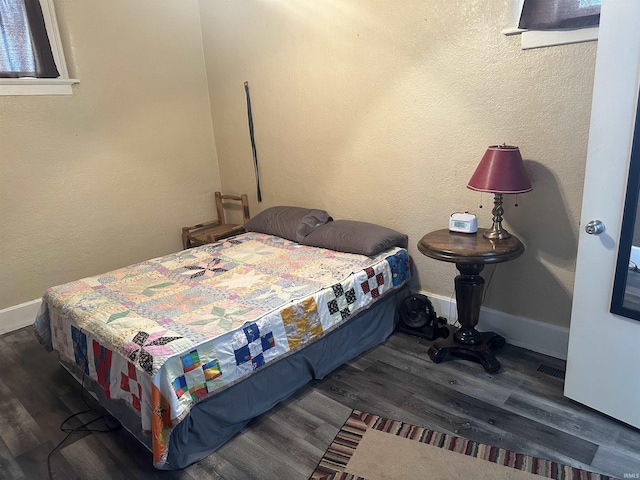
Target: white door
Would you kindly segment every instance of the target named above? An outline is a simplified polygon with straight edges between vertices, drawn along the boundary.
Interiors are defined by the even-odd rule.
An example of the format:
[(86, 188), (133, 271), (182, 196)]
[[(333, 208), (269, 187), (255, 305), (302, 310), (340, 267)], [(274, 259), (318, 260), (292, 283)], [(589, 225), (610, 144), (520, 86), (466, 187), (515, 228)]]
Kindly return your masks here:
[[(565, 389), (566, 396), (624, 422), (640, 428), (640, 322), (609, 313), (620, 232), (640, 83), (640, 0), (603, 0), (600, 24), (589, 140), (571, 322)], [(594, 219), (600, 219), (606, 226), (605, 234), (589, 235), (584, 230), (585, 224)]]

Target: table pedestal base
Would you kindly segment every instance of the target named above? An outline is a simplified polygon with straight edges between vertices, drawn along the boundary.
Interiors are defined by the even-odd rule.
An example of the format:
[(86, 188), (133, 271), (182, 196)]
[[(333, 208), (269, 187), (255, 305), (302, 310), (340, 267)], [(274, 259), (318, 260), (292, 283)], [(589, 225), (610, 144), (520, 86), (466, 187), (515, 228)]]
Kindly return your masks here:
[(428, 350), (428, 355), (434, 363), (440, 363), (450, 354), (474, 359), (479, 361), (487, 373), (494, 373), (501, 369), (501, 365), (490, 349), (502, 347), (505, 343), (504, 337), (492, 332), (478, 332), (481, 337), (479, 343), (473, 344), (464, 344), (459, 342), (456, 338), (455, 334), (451, 335), (445, 340), (441, 340), (434, 343)]
[(418, 244), (419, 251), (430, 258), (455, 263), (459, 274), (455, 279), (456, 306), (460, 328), (454, 332), (454, 327), (449, 327), (451, 334), (446, 340), (435, 342), (427, 352), (434, 363), (441, 363), (449, 353), (479, 361), (488, 373), (496, 372), (502, 368), (490, 349), (504, 346), (505, 338), (492, 332), (480, 332), (476, 329), (483, 300), (484, 280), (480, 274), (486, 264), (494, 264), (508, 261), (519, 257), (524, 251), (524, 246), (513, 234), (505, 239), (484, 238), (487, 229), (480, 229), (474, 234), (459, 233), (441, 229), (424, 235)]

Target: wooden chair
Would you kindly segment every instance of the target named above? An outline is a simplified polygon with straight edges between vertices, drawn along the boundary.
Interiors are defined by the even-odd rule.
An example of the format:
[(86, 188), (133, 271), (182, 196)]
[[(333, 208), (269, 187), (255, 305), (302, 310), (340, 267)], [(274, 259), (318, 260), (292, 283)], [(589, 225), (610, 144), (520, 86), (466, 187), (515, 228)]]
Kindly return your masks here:
[(218, 220), (207, 222), (188, 227), (183, 227), (182, 234), (183, 248), (185, 249), (206, 244), (215, 242), (221, 239), (245, 232), (244, 225), (232, 224), (227, 223), (225, 217), (223, 201), (230, 200), (241, 202), (243, 209), (243, 223), (246, 223), (250, 218), (247, 194), (242, 194), (241, 196), (223, 195), (219, 192), (215, 192), (215, 200)]

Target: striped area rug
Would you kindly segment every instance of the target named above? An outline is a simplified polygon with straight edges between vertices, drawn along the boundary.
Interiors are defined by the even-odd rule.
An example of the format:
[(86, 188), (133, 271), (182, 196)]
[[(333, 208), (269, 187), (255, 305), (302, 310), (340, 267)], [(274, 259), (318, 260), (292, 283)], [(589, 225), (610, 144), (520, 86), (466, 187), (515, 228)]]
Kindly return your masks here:
[(505, 479), (534, 479), (538, 476), (561, 480), (608, 480), (613, 478), (503, 449), (467, 440), (463, 438), (384, 418), (360, 411), (354, 410), (333, 441), (310, 478), (314, 480), (367, 480), (391, 478), (432, 478), (449, 479), (472, 478)]

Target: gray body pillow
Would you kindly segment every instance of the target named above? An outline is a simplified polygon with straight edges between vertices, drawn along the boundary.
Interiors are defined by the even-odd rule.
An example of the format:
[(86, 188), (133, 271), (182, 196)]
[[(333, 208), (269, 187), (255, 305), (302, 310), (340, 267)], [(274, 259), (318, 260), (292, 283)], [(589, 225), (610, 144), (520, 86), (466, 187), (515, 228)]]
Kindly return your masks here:
[(336, 220), (318, 227), (305, 237), (302, 243), (306, 245), (315, 246), (349, 253), (353, 253), (371, 256), (395, 246), (407, 249), (409, 237), (394, 230), (371, 223), (348, 220)]
[(268, 208), (261, 212), (245, 224), (245, 230), (250, 231), (274, 235), (300, 243), (316, 228), (329, 222), (331, 218), (327, 212), (323, 210), (286, 206), (276, 206)]

